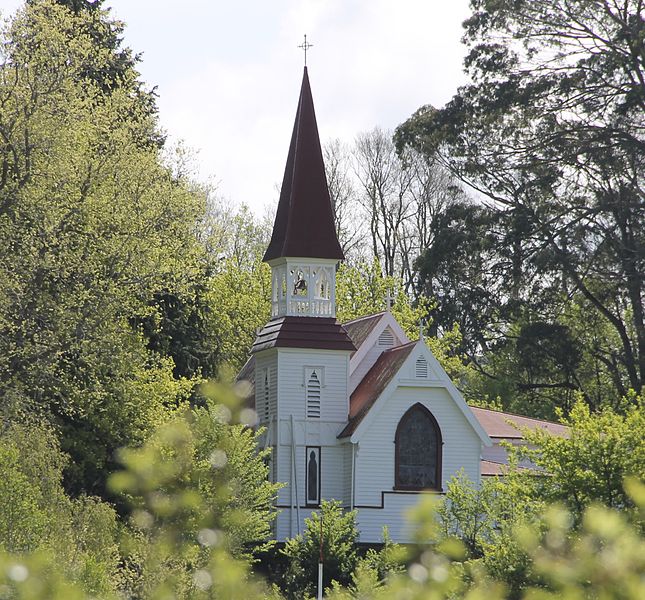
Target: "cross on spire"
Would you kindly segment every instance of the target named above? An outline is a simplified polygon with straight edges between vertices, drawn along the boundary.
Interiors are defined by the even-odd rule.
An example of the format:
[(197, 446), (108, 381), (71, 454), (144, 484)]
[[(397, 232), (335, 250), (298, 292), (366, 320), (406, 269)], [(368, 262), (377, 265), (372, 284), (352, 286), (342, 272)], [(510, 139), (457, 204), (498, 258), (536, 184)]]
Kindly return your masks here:
[(386, 311), (390, 311), (392, 307), (393, 300), (390, 289), (387, 290), (386, 299)]
[(303, 44), (299, 45), (298, 47), (304, 50), (304, 65), (306, 68), (307, 64), (307, 50), (312, 47), (313, 47), (313, 44), (308, 43), (306, 34), (305, 33)]

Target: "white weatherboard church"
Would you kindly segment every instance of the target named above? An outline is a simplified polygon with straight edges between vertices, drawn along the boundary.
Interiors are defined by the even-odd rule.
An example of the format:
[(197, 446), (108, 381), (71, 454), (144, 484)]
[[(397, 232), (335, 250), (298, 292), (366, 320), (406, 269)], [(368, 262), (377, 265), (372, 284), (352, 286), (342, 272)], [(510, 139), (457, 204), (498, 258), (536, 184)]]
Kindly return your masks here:
[(395, 542), (407, 542), (413, 540), (404, 515), (424, 494), (443, 492), (449, 479), (461, 469), (472, 481), (479, 482), (482, 476), (498, 475), (507, 457), (499, 441), (521, 442), (521, 432), (508, 422), (508, 417), (519, 426), (543, 427), (559, 435), (566, 428), (555, 424), (468, 406), (423, 340), (411, 342), (388, 310), (343, 324), (336, 321), (335, 276), (337, 263), (344, 258), (336, 233), (306, 66), (271, 241), (263, 259), (272, 268), (272, 317), (253, 343), (252, 354), (238, 377), (254, 382), (254, 402), (260, 425), (266, 428), (264, 443), (271, 451), (271, 479), (287, 484), (279, 491), (275, 536), (279, 542), (304, 531), (304, 518), (319, 507), (322, 499), (337, 499), (348, 509), (357, 509), (361, 543), (379, 543), (384, 525)]

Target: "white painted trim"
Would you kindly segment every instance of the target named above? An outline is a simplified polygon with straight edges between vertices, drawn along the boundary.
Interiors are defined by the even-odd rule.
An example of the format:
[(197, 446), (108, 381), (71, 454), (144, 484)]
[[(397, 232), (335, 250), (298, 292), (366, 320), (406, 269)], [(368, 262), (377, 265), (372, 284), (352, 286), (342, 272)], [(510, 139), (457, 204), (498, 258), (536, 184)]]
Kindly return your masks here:
[(355, 467), (356, 461), (356, 444), (352, 443), (351, 446), (351, 479), (350, 502), (350, 510), (354, 510), (355, 502), (355, 487), (356, 471)]
[(419, 340), (399, 370), (399, 374), (410, 366), (418, 357), (420, 351), (425, 355), (435, 373), (439, 373), (439, 380), (415, 380), (412, 385), (409, 379), (405, 379), (404, 385), (396, 374), (371, 407), (350, 438), (350, 443), (357, 443), (390, 397), (398, 387), (443, 387), (464, 415), (467, 421), (480, 439), (483, 445), (487, 447), (492, 446), (492, 441), (467, 405), (460, 393), (454, 385), (445, 371), (429, 349), (423, 340)]
[(308, 364), (303, 366), (303, 370), (301, 386), (304, 388), (306, 388), (309, 379), (307, 376), (307, 371), (311, 372), (315, 371), (319, 372), (319, 377), (321, 388), (326, 387), (325, 378), (325, 365), (320, 365)]
[(322, 265), (335, 264), (335, 265), (340, 262), (339, 259), (300, 257), (296, 256), (294, 257), (291, 256), (287, 257), (279, 257), (266, 262), (270, 267), (274, 267), (284, 263), (290, 262), (291, 263), (295, 262), (299, 263), (306, 262), (312, 264)]
[(297, 530), (298, 535), (300, 535), (300, 505), (298, 497), (297, 467), (296, 458), (296, 445), (294, 419), (293, 413), (291, 416), (291, 443), (293, 466), (293, 487), (295, 490), (295, 498)]

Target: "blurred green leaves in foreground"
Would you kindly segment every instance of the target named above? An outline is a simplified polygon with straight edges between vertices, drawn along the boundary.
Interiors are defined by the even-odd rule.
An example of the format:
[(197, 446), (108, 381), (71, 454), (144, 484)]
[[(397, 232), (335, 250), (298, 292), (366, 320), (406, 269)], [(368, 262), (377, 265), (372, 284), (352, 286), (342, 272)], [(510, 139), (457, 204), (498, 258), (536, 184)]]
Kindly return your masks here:
[[(268, 549), (276, 485), (268, 483), (264, 452), (257, 451), (256, 434), (249, 426), (256, 415), (240, 405), (245, 391), (217, 384), (204, 391), (209, 400), (205, 407), (193, 409), (157, 429), (149, 441), (138, 449), (121, 449), (119, 456), (123, 469), (110, 478), (111, 490), (124, 496), (130, 509), (120, 526), (105, 516), (92, 518), (92, 500), (86, 499), (66, 513), (72, 525), (61, 529), (56, 540), (56, 518), (47, 515), (35, 490), (29, 487), (29, 478), (14, 477), (23, 490), (14, 490), (15, 502), (5, 504), (24, 525), (24, 532), (34, 531), (51, 541), (45, 544), (16, 543), (16, 550), (0, 555), (0, 597), (25, 599), (124, 598), (281, 598), (278, 588), (271, 588), (252, 572), (254, 551)], [(531, 563), (531, 582), (518, 592), (501, 581), (484, 561), (469, 559), (467, 546), (455, 537), (441, 535), (437, 502), (428, 497), (409, 515), (417, 533), (417, 544), (407, 548), (406, 569), (389, 569), (384, 575), (375, 561), (361, 560), (345, 585), (333, 584), (327, 591), (327, 597), (337, 600), (355, 598), (447, 599), (564, 598), (609, 598), (641, 600), (645, 595), (645, 545), (642, 534), (645, 485), (635, 478), (625, 480), (625, 490), (634, 508), (627, 512), (594, 504), (585, 509), (579, 521), (559, 503), (548, 506), (531, 520), (516, 519), (510, 531), (514, 544)], [(118, 547), (119, 564), (111, 563), (113, 582), (96, 586), (92, 581), (106, 577), (104, 559), (110, 548), (105, 539), (112, 539)], [(12, 448), (3, 442), (1, 457), (5, 466), (11, 464), (11, 454), (20, 451), (20, 435), (16, 433)], [(61, 560), (65, 544), (82, 556)], [(73, 527), (85, 526), (87, 536)], [(53, 477), (57, 471), (51, 469), (43, 475)], [(1, 524), (8, 531), (6, 514)]]

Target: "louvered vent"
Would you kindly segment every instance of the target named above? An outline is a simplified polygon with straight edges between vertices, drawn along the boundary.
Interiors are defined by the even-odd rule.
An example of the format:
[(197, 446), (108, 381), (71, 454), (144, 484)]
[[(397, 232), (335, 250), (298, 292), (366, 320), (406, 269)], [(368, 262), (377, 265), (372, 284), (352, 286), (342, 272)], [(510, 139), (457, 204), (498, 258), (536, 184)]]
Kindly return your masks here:
[(415, 369), (415, 373), (417, 378), (428, 378), (428, 364), (426, 358), (421, 355), (416, 361)]
[(387, 327), (380, 335), (378, 339), (378, 346), (391, 347), (394, 345), (394, 337), (392, 331)]
[(315, 370), (311, 374), (307, 383), (307, 418), (320, 418), (321, 412), (321, 387), (320, 378)]

